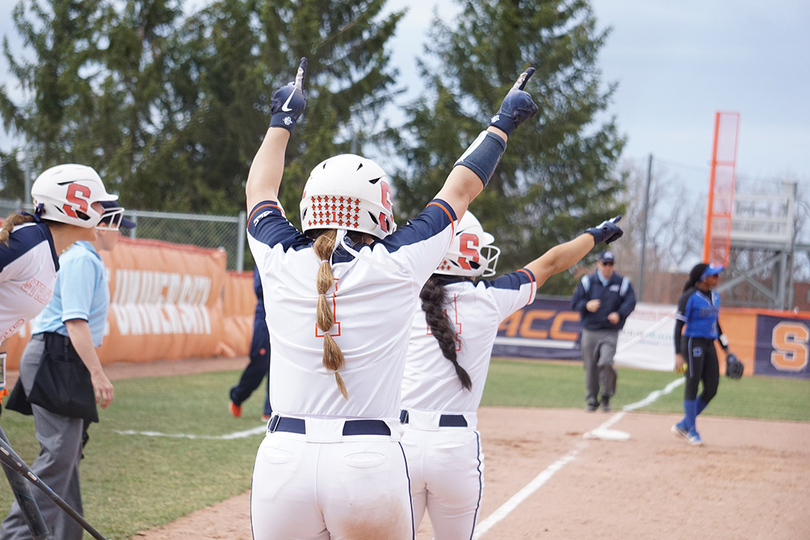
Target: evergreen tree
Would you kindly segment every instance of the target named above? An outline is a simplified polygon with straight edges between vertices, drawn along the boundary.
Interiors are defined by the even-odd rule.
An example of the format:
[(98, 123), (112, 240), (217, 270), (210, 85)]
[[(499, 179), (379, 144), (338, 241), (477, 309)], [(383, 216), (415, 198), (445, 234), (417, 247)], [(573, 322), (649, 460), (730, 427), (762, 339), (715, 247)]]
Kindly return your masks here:
[[(309, 106), (288, 150), (285, 188), (281, 198), (291, 220), (296, 218), (302, 189), (310, 170), (321, 160), (351, 148), (353, 138), (363, 143), (364, 133), (352, 133), (360, 115), (374, 115), (389, 99), (396, 71), (390, 68), (386, 46), (404, 12), (380, 16), (386, 0), (221, 0), (186, 18), (181, 12), (181, 0), (44, 0), (47, 10), (33, 0), (23, 0), (15, 10), (15, 25), (34, 57), (31, 62), (16, 59), (6, 47), (6, 56), (28, 99), (18, 106), (0, 87), (0, 110), (7, 127), (36, 145), (35, 172), (68, 160), (95, 166), (110, 189), (119, 190), (126, 206), (159, 210), (234, 213), (244, 208), (244, 184), (250, 162), (269, 124), (269, 99), (273, 89), (292, 80), (301, 55), (309, 58), (308, 80)], [(39, 22), (33, 23), (25, 18), (26, 5)]]
[[(598, 125), (596, 115), (606, 109), (614, 87), (601, 88), (596, 56), (607, 34), (598, 31), (588, 0), (461, 0), (463, 10), (452, 27), (436, 19), (429, 34), (428, 59), (419, 64), (429, 94), (407, 107), (408, 121), (402, 134), (394, 137), (395, 144), (406, 158), (407, 166), (395, 174), (398, 212), (415, 215), (440, 186), (454, 162), (487, 123), (518, 74), (530, 65), (538, 69), (526, 88), (541, 108), (537, 116), (516, 130), (510, 138), (507, 151), (487, 188), (470, 207), (502, 249), (499, 271), (515, 270), (557, 244), (622, 211), (616, 200), (621, 183), (614, 171), (624, 143), (612, 120)], [(571, 294), (572, 275), (564, 273), (549, 280), (543, 290), (547, 293)]]
[(261, 14), (266, 47), (262, 54), (267, 62), (266, 72), (275, 76), (266, 83), (267, 99), (275, 87), (293, 80), (300, 56), (308, 57), (306, 89), (308, 93), (307, 108), (287, 150), (287, 164), (280, 198), (289, 218), (296, 224), (302, 191), (310, 171), (321, 161), (336, 154), (352, 151), (361, 152), (362, 144), (369, 134), (357, 127), (368, 123), (391, 99), (389, 88), (393, 85), (397, 71), (389, 67), (390, 56), (386, 46), (404, 12), (395, 12), (384, 18), (379, 17), (386, 0), (277, 0), (267, 2)]
[[(22, 104), (15, 104), (9, 96), (5, 85), (0, 86), (0, 110), (6, 131), (14, 133), (29, 141), (34, 149), (34, 170), (40, 170), (65, 161), (75, 161), (96, 166), (98, 159), (87, 143), (95, 111), (93, 80), (98, 67), (103, 16), (100, 0), (48, 0), (45, 8), (36, 0), (19, 2), (12, 12), (12, 19), (25, 47), (33, 50), (34, 58), (30, 60), (14, 57), (6, 37), (3, 42), (3, 52), (12, 75), (18, 79), (20, 87), (30, 98)], [(33, 21), (26, 18), (26, 10), (35, 17)]]

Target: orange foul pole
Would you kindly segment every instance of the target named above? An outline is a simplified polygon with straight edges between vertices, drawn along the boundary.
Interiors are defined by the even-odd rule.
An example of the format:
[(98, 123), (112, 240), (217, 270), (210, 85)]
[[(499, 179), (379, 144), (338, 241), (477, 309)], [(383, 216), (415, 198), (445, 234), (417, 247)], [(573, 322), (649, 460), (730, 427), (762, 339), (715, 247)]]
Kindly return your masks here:
[(705, 233), (704, 239), (703, 262), (726, 266), (728, 261), (732, 223), (733, 197), (735, 178), (737, 147), (740, 117), (739, 113), (717, 111), (715, 117), (715, 121)]

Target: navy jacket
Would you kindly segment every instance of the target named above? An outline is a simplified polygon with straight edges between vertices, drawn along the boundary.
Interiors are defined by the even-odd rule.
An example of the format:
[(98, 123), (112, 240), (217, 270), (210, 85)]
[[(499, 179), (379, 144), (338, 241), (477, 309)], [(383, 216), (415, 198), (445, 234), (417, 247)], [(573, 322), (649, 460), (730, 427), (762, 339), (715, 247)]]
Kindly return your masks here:
[[(626, 319), (634, 309), (636, 304), (635, 294), (632, 285), (628, 279), (614, 272), (604, 287), (595, 272), (584, 276), (578, 285), (571, 302), (571, 309), (580, 313), (582, 328), (590, 330), (611, 329), (620, 330), (624, 325)], [(598, 298), (601, 302), (599, 309), (595, 312), (591, 312), (586, 309), (587, 301)], [(621, 317), (617, 324), (610, 323), (607, 318), (611, 312), (618, 312)]]

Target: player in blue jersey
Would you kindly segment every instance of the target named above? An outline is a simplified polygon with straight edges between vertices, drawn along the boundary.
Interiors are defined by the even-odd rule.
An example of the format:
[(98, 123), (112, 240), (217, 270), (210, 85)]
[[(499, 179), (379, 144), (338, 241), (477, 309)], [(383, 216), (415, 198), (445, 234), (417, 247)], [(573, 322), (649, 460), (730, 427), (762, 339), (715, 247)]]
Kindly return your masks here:
[(367, 538), (406, 540), (414, 537), (407, 467), (400, 441), (400, 388), (413, 315), (416, 310), (419, 291), (441, 261), (453, 237), (456, 223), (492, 176), (512, 130), (536, 113), (537, 107), (523, 88), (532, 72), (523, 73), (486, 129), (456, 163), (439, 193), (419, 216), (397, 230), (387, 176), (378, 164), (356, 155), (337, 155), (317, 165), (307, 181), (301, 203), (301, 232), (288, 221), (278, 199), (289, 137), (307, 102), (302, 88), (307, 61), (303, 59), (295, 81), (273, 93), (271, 125), (251, 166), (246, 187), (249, 244), (261, 274), (271, 343), (270, 395), (273, 411), (266, 436), (257, 453), (251, 493), (251, 519), (254, 538), (342, 539)]
[(480, 505), (483, 486), (483, 461), (476, 412), (482, 397), (493, 346), (500, 321), (534, 300), (536, 289), (550, 277), (571, 267), (602, 241), (610, 242), (622, 236), (622, 230), (612, 221), (606, 221), (569, 242), (556, 246), (518, 271), (490, 280), (473, 281), (477, 277), (492, 277), (500, 250), (492, 244), (494, 238), (484, 231), (477, 219), (468, 210), (460, 221), (452, 242), (442, 262), (420, 292), (422, 310), (415, 312), (402, 387), (402, 406), (401, 419), (406, 429), (402, 442), (408, 461), (416, 530), (427, 508), (435, 540), (472, 538)]
[[(673, 434), (684, 439), (691, 445), (702, 445), (703, 441), (696, 428), (696, 418), (706, 407), (717, 392), (719, 381), (719, 365), (714, 340), (718, 341), (725, 352), (729, 355), (728, 342), (719, 325), (720, 295), (713, 290), (716, 286), (723, 267), (700, 263), (691, 270), (678, 303), (674, 335), (676, 371), (680, 372), (685, 369), (684, 418), (672, 427)], [(701, 380), (703, 384), (703, 389), (699, 397), (698, 390)]]

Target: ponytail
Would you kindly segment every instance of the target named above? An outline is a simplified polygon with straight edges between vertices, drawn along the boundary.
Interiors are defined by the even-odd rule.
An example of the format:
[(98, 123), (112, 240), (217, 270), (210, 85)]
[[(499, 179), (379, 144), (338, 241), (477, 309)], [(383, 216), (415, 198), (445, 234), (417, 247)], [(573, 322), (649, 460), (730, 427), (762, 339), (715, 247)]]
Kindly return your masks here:
[(9, 237), (14, 227), (21, 224), (34, 221), (34, 217), (32, 215), (15, 212), (7, 217), (4, 221), (2, 227), (0, 230), (0, 242), (7, 247), (9, 246)]
[(708, 267), (709, 265), (705, 263), (699, 263), (693, 267), (689, 274), (688, 280), (685, 284), (682, 292), (686, 292), (686, 291), (695, 287), (700, 280), (702, 275)]
[(443, 279), (435, 275), (429, 279), (420, 292), (420, 298), (422, 302), (422, 308), (425, 313), (427, 322), (433, 335), (437, 340), (444, 356), (451, 362), (462, 385), (465, 389), (470, 390), (472, 385), (469, 374), (458, 364), (456, 349), (456, 335), (445, 313), (444, 308), (446, 301), (446, 293)]
[(326, 294), (330, 288), (334, 286), (334, 277), (331, 266), (331, 258), (336, 241), (337, 231), (331, 228), (318, 236), (313, 245), (316, 256), (322, 261), (317, 274), (316, 283), (318, 295), (317, 310), (317, 326), (324, 335), (323, 364), (327, 369), (334, 372), (337, 385), (344, 398), (348, 400), (348, 394), (343, 379), (337, 371), (345, 365), (345, 358), (340, 348), (329, 332), (334, 325), (334, 314), (327, 299)]

